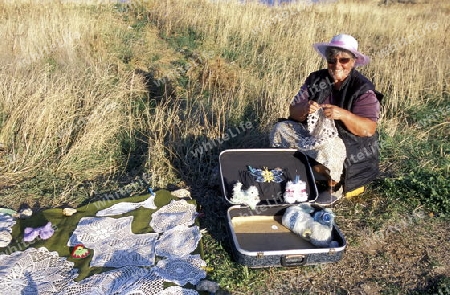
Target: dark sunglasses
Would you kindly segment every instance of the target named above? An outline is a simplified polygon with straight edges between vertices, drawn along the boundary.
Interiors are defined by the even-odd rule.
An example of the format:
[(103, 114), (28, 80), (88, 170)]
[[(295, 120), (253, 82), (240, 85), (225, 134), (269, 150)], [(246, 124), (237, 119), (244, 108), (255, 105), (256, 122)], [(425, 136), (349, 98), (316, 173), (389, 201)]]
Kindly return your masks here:
[(338, 62), (341, 64), (347, 64), (351, 59), (352, 58), (345, 57), (343, 58), (338, 58), (340, 59), (335, 58), (327, 59), (327, 63), (330, 64), (336, 64)]

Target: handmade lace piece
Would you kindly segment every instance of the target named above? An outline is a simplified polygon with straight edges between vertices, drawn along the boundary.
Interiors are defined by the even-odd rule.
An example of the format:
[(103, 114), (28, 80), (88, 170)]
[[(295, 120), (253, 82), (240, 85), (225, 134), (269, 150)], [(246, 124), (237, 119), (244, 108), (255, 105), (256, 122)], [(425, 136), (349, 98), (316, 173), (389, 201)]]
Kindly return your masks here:
[(199, 294), (196, 290), (188, 289), (183, 288), (179, 286), (170, 286), (162, 291), (159, 295), (197, 295)]
[(11, 236), (12, 231), (12, 227), (15, 225), (16, 221), (9, 215), (5, 213), (0, 213), (0, 247), (5, 247), (10, 243), (12, 239), (12, 234)]
[(188, 283), (195, 285), (202, 279), (206, 277), (206, 273), (203, 268), (207, 265), (200, 257), (197, 253), (196, 255), (191, 255), (183, 258), (167, 259), (158, 261), (157, 265), (154, 269), (156, 274), (162, 278), (167, 281), (173, 282), (179, 285), (183, 286)]
[(158, 233), (148, 233), (146, 234), (130, 234), (126, 236), (120, 236), (108, 239), (96, 244), (92, 247), (94, 250), (94, 255), (89, 266), (113, 267), (134, 266), (149, 266), (154, 265), (155, 255), (155, 243), (158, 237)]
[(243, 204), (249, 206), (252, 210), (256, 209), (257, 204), (261, 201), (259, 196), (259, 192), (257, 187), (255, 186), (250, 186), (247, 190), (243, 190), (242, 187), (242, 183), (238, 181), (233, 187), (232, 197), (233, 198), (228, 201), (232, 204)]
[(115, 219), (107, 217), (94, 217), (82, 218), (68, 242), (69, 246), (81, 244), (88, 248), (94, 249), (94, 255), (89, 266), (113, 267), (134, 266), (150, 266), (154, 264), (155, 254), (155, 244), (158, 237), (158, 233), (137, 234), (133, 234), (131, 230), (131, 224), (133, 216)]
[[(335, 214), (329, 208), (321, 209), (316, 209), (306, 202), (297, 206), (288, 207), (282, 217), (282, 224), (293, 232), (297, 234), (314, 245), (320, 247), (330, 247), (332, 240), (332, 232), (334, 225)], [(334, 244), (338, 244), (336, 241)]]
[(135, 267), (123, 267), (92, 276), (75, 283), (71, 285), (58, 295), (119, 295), (129, 294), (127, 295), (138, 294), (159, 294), (163, 289), (163, 280), (156, 275), (153, 270), (145, 268)]
[(187, 203), (187, 200), (172, 200), (170, 203), (162, 207), (158, 210), (152, 214), (152, 218), (150, 222), (150, 226), (152, 227), (155, 232), (160, 233), (164, 232), (179, 225), (186, 225), (188, 226), (193, 224), (195, 220), (197, 214), (195, 205)]
[(326, 167), (330, 170), (330, 175), (333, 180), (339, 181), (343, 170), (343, 165), (347, 155), (345, 144), (339, 136), (334, 120), (326, 118), (323, 113), (322, 108), (315, 112), (315, 113), (308, 115), (307, 126), (293, 121), (285, 121), (277, 123), (270, 134), (271, 147), (295, 148), (301, 151)]
[(30, 248), (22, 252), (18, 251), (8, 255), (0, 255), (0, 288), (2, 294), (17, 294), (34, 295), (39, 294), (43, 295), (50, 294), (56, 294), (67, 287), (75, 281), (72, 280), (78, 276), (77, 272), (73, 267), (73, 263), (66, 260), (66, 258), (60, 258), (57, 252), (49, 252), (46, 248), (42, 247), (38, 249), (34, 248)]
[(43, 226), (35, 228), (27, 227), (24, 230), (24, 241), (29, 242), (33, 241), (33, 240), (39, 236), (42, 240), (44, 240), (48, 239), (54, 234), (54, 230), (51, 222), (47, 222), (47, 224)]
[(2, 230), (0, 230), (0, 248), (8, 246), (11, 242), (12, 240), (12, 236), (10, 232), (8, 230), (4, 229)]
[(306, 202), (308, 199), (308, 194), (306, 190), (306, 182), (305, 182), (301, 180), (300, 179), (299, 175), (296, 175), (295, 179), (292, 181), (287, 181), (285, 191), (283, 195), (283, 197), (286, 203), (292, 204), (295, 202)]
[(314, 113), (308, 115), (307, 120), (307, 128), (309, 132), (310, 136), (299, 141), (300, 147), (304, 149), (312, 149), (316, 147), (320, 146), (324, 144), (329, 140), (333, 138), (338, 137), (338, 132), (333, 119), (326, 118), (323, 112), (322, 107)]
[(157, 207), (154, 202), (156, 196), (153, 192), (147, 200), (140, 202), (136, 203), (126, 202), (122, 202), (114, 205), (110, 207), (100, 211), (96, 213), (96, 216), (101, 217), (108, 216), (112, 216), (126, 213), (136, 209), (140, 207), (143, 207), (149, 209), (156, 209)]
[(10, 232), (12, 232), (12, 228), (16, 223), (16, 221), (9, 215), (4, 213), (0, 213), (0, 230), (5, 229), (6, 229)]
[(122, 238), (131, 234), (131, 225), (133, 217), (129, 216), (116, 219), (108, 217), (82, 217), (67, 244), (69, 246), (75, 246), (79, 244), (84, 244), (88, 248), (94, 248), (98, 244), (110, 238)]
[(156, 243), (156, 255), (171, 258), (181, 257), (186, 256), (193, 252), (197, 247), (198, 243), (201, 239), (201, 235), (199, 227), (195, 226), (189, 227), (185, 225), (180, 225), (168, 230), (164, 232)]
[(264, 169), (255, 168), (250, 166), (247, 166), (248, 169), (251, 175), (254, 176), (256, 181), (259, 182), (272, 182), (279, 183), (283, 181), (283, 173), (282, 169), (278, 168), (275, 168), (270, 170), (266, 167), (264, 167)]

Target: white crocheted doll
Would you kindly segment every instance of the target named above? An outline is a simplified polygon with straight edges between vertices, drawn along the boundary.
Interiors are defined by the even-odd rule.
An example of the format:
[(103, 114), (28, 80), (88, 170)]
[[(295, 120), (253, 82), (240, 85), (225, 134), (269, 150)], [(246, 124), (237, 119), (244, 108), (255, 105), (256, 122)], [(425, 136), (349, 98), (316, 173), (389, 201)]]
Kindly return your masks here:
[(256, 205), (260, 202), (259, 194), (258, 190), (256, 186), (250, 186), (247, 190), (243, 190), (242, 187), (242, 182), (238, 182), (234, 185), (233, 189), (232, 198), (229, 203), (236, 204), (243, 204), (247, 205), (252, 209), (256, 209)]
[(285, 192), (283, 196), (286, 203), (291, 204), (295, 203), (296, 202), (304, 202), (308, 200), (308, 195), (306, 191), (306, 182), (300, 180), (299, 176), (297, 175), (294, 181), (289, 181), (286, 183), (286, 187)]

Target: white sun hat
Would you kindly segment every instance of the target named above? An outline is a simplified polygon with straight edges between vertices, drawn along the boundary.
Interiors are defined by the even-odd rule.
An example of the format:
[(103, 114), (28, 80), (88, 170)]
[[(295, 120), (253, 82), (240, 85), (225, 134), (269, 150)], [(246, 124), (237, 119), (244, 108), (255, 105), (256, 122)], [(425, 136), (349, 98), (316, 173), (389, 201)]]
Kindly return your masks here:
[(330, 42), (317, 43), (313, 45), (315, 49), (322, 57), (326, 59), (325, 52), (327, 47), (335, 47), (347, 50), (353, 53), (356, 58), (355, 62), (355, 66), (364, 66), (370, 62), (370, 58), (363, 54), (358, 51), (358, 42), (353, 36), (345, 34), (340, 34), (333, 37)]

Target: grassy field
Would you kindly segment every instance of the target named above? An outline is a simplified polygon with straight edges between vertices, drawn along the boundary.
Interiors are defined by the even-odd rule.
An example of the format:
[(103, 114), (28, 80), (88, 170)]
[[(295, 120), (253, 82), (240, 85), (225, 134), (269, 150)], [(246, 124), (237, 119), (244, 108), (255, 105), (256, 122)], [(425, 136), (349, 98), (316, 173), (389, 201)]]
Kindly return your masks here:
[[(132, 5), (75, 5), (53, 1), (0, 1), (0, 169), (0, 205), (17, 208), (24, 203), (38, 207), (56, 206), (65, 203), (77, 205), (142, 178), (154, 188), (189, 187), (207, 214), (202, 224), (210, 231), (205, 238), (206, 260), (215, 267), (208, 276), (238, 294), (261, 291), (268, 278), (294, 275), (288, 270), (251, 270), (233, 263), (227, 253), (223, 202), (218, 189), (218, 153), (227, 148), (267, 147), (270, 127), (278, 118), (287, 116), (289, 102), (309, 73), (325, 66), (311, 45), (316, 42), (325, 42), (338, 33), (349, 33), (358, 39), (361, 51), (372, 58), (372, 63), (361, 69), (385, 96), (379, 130), (381, 137), (382, 175), (362, 197), (339, 204), (335, 209), (354, 250), (382, 232), (384, 241), (394, 236), (389, 229), (396, 225), (402, 235), (407, 235), (414, 225), (420, 225), (419, 232), (431, 227), (446, 238), (441, 246), (447, 250), (449, 241), (438, 225), (446, 225), (450, 212), (450, 139), (450, 60), (449, 53), (450, 2), (433, 0), (412, 4), (381, 5), (375, 1), (342, 1), (318, 5), (299, 4), (270, 7), (254, 3), (244, 5), (230, 1), (184, 0), (141, 0)], [(450, 273), (448, 259), (437, 255), (427, 266), (433, 271), (417, 275), (418, 281), (405, 284), (400, 277), (383, 285), (381, 294), (432, 294), (448, 288)], [(311, 284), (302, 289), (327, 294), (349, 294), (356, 291), (346, 284), (334, 283), (328, 288), (314, 288)], [(297, 270), (295, 275), (322, 277), (331, 269), (314, 267)], [(409, 218), (419, 210), (426, 218)], [(226, 141), (217, 140), (230, 133)]]

